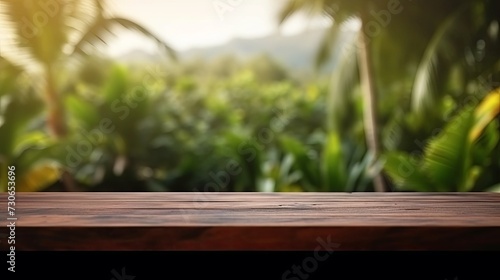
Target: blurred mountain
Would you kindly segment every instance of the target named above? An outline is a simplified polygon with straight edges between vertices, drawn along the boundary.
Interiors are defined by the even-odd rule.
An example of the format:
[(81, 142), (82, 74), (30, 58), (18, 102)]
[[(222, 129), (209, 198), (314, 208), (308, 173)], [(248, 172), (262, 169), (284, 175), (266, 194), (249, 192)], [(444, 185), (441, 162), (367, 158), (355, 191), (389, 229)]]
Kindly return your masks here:
[[(321, 42), (325, 31), (324, 29), (315, 29), (295, 35), (286, 36), (278, 34), (269, 35), (265, 37), (248, 39), (237, 38), (219, 46), (200, 48), (196, 48), (185, 51), (179, 52), (179, 58), (183, 60), (197, 57), (209, 60), (225, 55), (231, 54), (243, 59), (250, 58), (262, 54), (266, 54), (284, 66), (294, 71), (308, 71), (313, 69), (316, 53)], [(157, 58), (153, 55), (141, 50), (134, 50), (120, 57), (121, 60), (128, 61), (155, 61)], [(332, 62), (325, 66), (324, 70), (329, 72), (333, 67), (334, 63)]]

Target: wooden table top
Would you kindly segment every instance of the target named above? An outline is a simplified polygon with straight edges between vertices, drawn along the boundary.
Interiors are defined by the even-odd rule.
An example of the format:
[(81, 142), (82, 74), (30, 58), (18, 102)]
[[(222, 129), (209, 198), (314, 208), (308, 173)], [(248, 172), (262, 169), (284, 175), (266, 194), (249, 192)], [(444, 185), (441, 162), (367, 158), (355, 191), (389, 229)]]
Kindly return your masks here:
[[(494, 193), (17, 193), (15, 197), (15, 222), (16, 250), (313, 250), (329, 242), (338, 250), (500, 250), (500, 193)], [(9, 234), (9, 228), (4, 226), (0, 228), (0, 248), (5, 251), (8, 247), (5, 236)], [(0, 201), (4, 202), (3, 221), (7, 220), (7, 193), (0, 193)]]

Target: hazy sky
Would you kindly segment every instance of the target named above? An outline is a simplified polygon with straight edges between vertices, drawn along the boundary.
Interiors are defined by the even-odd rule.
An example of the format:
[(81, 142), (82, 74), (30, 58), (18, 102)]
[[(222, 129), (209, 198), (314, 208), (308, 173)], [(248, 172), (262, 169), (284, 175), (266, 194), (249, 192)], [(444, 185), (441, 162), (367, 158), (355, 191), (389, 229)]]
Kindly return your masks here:
[[(222, 43), (236, 37), (244, 38), (264, 36), (278, 31), (277, 22), (277, 14), (280, 8), (286, 0), (111, 0), (109, 4), (110, 10), (117, 15), (130, 18), (146, 27), (159, 36), (177, 50), (214, 45)], [(132, 32), (120, 32), (118, 41), (114, 41), (109, 47), (108, 52), (114, 54), (122, 53), (135, 48), (141, 48), (154, 51), (154, 44)], [(298, 15), (279, 30), (284, 34), (290, 34), (302, 31), (306, 28), (326, 24), (323, 20), (310, 20)]]
[[(179, 51), (191, 48), (221, 44), (233, 38), (244, 38), (259, 37), (279, 32), (283, 34), (292, 34), (301, 32), (308, 28), (327, 25), (328, 21), (320, 18), (313, 20), (300, 15), (292, 18), (278, 30), (277, 16), (281, 7), (287, 0), (107, 0), (109, 10), (113, 15), (129, 18), (139, 23), (167, 42), (170, 46)], [(152, 52), (156, 51), (157, 47), (152, 40), (125, 29), (118, 29), (117, 35), (103, 51), (114, 56), (123, 54), (134, 49), (141, 49)], [(9, 32), (0, 31), (0, 50), (9, 52)]]

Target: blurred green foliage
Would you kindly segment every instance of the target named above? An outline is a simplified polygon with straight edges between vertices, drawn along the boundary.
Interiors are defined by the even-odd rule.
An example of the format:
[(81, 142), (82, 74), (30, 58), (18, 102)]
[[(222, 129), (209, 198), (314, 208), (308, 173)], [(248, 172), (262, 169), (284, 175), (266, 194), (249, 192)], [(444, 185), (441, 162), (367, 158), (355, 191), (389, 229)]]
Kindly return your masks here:
[[(70, 174), (79, 189), (85, 191), (251, 191), (274, 192), (303, 191), (374, 191), (373, 179), (381, 172), (391, 189), (405, 191), (498, 191), (500, 182), (500, 91), (494, 90), (500, 74), (498, 15), (484, 8), (497, 3), (489, 1), (473, 1), (474, 7), (464, 18), (477, 24), (470, 28), (455, 20), (456, 9), (439, 2), (437, 10), (427, 14), (430, 21), (415, 29), (414, 37), (404, 40), (411, 24), (402, 18), (384, 30), (370, 45), (374, 56), (374, 76), (380, 96), (376, 103), (382, 155), (375, 156), (365, 143), (364, 98), (358, 80), (356, 55), (351, 52), (337, 52), (339, 64), (331, 77), (318, 76), (310, 79), (299, 79), (270, 57), (260, 54), (247, 61), (229, 55), (209, 61), (198, 59), (169, 62), (124, 64), (95, 54), (84, 57), (62, 71), (53, 71), (59, 99), (66, 112), (62, 120), (69, 131), (64, 137), (52, 138), (45, 117), (48, 106), (42, 98), (37, 78), (0, 56), (0, 182), (5, 192), (6, 165), (16, 165), (18, 191), (48, 191), (69, 189), (63, 174)], [(319, 58), (327, 56), (326, 49), (337, 50), (355, 41), (337, 40), (329, 32)], [(407, 18), (422, 17), (424, 11), (415, 8)], [(327, 12), (334, 1), (325, 1)]]
[[(35, 190), (64, 190), (64, 185), (56, 175), (58, 170), (69, 170), (83, 190), (94, 191), (367, 191), (373, 190), (372, 179), (385, 165), (394, 182), (393, 188), (401, 186), (401, 190), (434, 191), (456, 191), (485, 190), (499, 181), (495, 168), (499, 168), (498, 119), (493, 115), (475, 145), (475, 152), (465, 158), (468, 149), (463, 146), (474, 124), (470, 111), (459, 110), (459, 122), (449, 121), (455, 130), (451, 137), (438, 137), (426, 146), (424, 163), (416, 162), (401, 149), (394, 149), (383, 159), (376, 159), (366, 150), (361, 123), (361, 111), (355, 111), (350, 115), (359, 128), (343, 132), (327, 130), (325, 122), (327, 111), (325, 101), (328, 95), (326, 82), (304, 84), (277, 76), (275, 80), (261, 79), (252, 68), (253, 61), (236, 69), (231, 73), (219, 73), (222, 77), (206, 80), (203, 73), (186, 74), (181, 66), (163, 68), (158, 65), (129, 66), (110, 62), (101, 62), (100, 67), (95, 67), (96, 60), (90, 60), (69, 75), (71, 81), (64, 103), (69, 113), (66, 120), (70, 130), (69, 136), (59, 141), (50, 138), (43, 125), (43, 104), (35, 98), (25, 98), (30, 88), (19, 85), (1, 101), (11, 98), (2, 113), (2, 135), (12, 136), (2, 138), (2, 154), (22, 172), (17, 175), (27, 182), (18, 183), (20, 191)], [(450, 163), (459, 164), (455, 169), (439, 170), (434, 161), (441, 159), (443, 151), (448, 153)], [(406, 178), (401, 166), (405, 168), (425, 169)], [(397, 143), (394, 135), (388, 134), (385, 142)], [(218, 66), (216, 62), (206, 63), (207, 71)], [(82, 74), (82, 70), (92, 74), (89, 78)], [(473, 167), (480, 167), (482, 171), (476, 174)], [(353, 98), (354, 102), (362, 102), (359, 96)], [(409, 129), (416, 129), (409, 123), (405, 123)], [(27, 115), (25, 108), (32, 107)]]

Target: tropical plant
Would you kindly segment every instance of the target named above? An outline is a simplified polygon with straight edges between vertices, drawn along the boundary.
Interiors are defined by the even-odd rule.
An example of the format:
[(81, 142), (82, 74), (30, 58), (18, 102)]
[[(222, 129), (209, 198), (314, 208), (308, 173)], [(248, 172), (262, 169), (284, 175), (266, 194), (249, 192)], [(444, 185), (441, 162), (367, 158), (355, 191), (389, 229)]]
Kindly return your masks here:
[(124, 18), (109, 16), (106, 11), (102, 1), (96, 0), (56, 0), (48, 1), (28, 0), (24, 1), (10, 0), (0, 0), (0, 24), (3, 30), (8, 30), (13, 40), (15, 48), (11, 50), (11, 61), (15, 61), (31, 73), (35, 71), (41, 72), (41, 80), (33, 76), (32, 81), (41, 81), (35, 87), (41, 91), (48, 113), (47, 128), (56, 138), (64, 137), (67, 133), (67, 128), (65, 123), (64, 100), (64, 94), (61, 90), (58, 78), (61, 67), (67, 67), (69, 58), (78, 54), (86, 54), (89, 46), (102, 42), (106, 42), (105, 38), (113, 26), (121, 26), (125, 28), (135, 30), (155, 40), (172, 56), (173, 52), (168, 45), (139, 24)]
[(500, 54), (497, 50), (500, 46), (500, 35), (499, 31), (500, 15), (496, 12), (500, 7), (498, 1), (459, 1), (454, 9), (442, 16), (423, 53), (416, 70), (411, 95), (411, 109), (419, 117), (421, 123), (424, 117), (428, 119), (436, 105), (441, 103), (444, 96), (451, 96), (458, 102), (469, 94), (478, 95), (478, 99), (482, 98), (481, 94), (493, 89), (495, 85), (486, 85), (483, 79), (500, 73)]
[[(370, 16), (370, 10), (377, 6), (381, 7), (378, 1), (367, 3), (359, 1), (350, 1), (350, 2), (334, 0), (325, 1), (321, 0), (310, 1), (302, 0), (291, 0), (284, 8), (280, 16), (280, 21), (283, 22), (288, 19), (291, 15), (303, 10), (307, 10), (328, 16), (334, 23), (331, 30), (327, 36), (318, 57), (318, 62), (323, 63), (328, 59), (331, 53), (330, 48), (332, 48), (331, 43), (337, 39), (343, 25), (350, 20), (356, 17), (360, 19), (362, 31)], [(366, 141), (367, 145), (376, 158), (380, 153), (379, 129), (377, 123), (377, 98), (376, 87), (374, 84), (373, 65), (371, 50), (368, 45), (370, 39), (365, 32), (358, 32), (355, 36), (357, 40), (351, 40), (347, 50), (348, 53), (353, 54), (349, 57), (356, 57), (358, 65), (360, 81), (362, 86), (362, 90), (365, 101), (364, 111), (364, 118)], [(381, 177), (377, 176), (375, 180), (376, 191), (385, 191), (386, 189), (383, 181)], [(349, 65), (353, 63), (346, 62), (342, 62)], [(340, 51), (344, 52), (345, 48)]]
[(386, 154), (386, 160), (385, 169), (401, 190), (420, 191), (466, 191), (477, 190), (476, 184), (483, 171), (491, 165), (499, 167), (500, 163), (492, 162), (491, 159), (496, 160), (494, 149), (498, 150), (500, 137), (498, 116), (500, 112), (500, 89), (489, 93), (477, 107), (470, 106), (465, 108), (457, 114), (453, 120), (448, 123), (441, 133), (429, 141), (421, 158), (416, 154), (410, 154), (402, 152), (391, 152)]
[[(498, 1), (456, 1), (457, 5), (451, 5), (446, 1), (434, 1), (432, 10), (415, 3), (404, 4), (390, 1), (372, 1), (368, 3), (357, 1), (319, 0), (315, 1), (291, 0), (284, 8), (280, 17), (282, 21), (303, 10), (325, 15), (332, 20), (332, 26), (326, 34), (317, 56), (317, 65), (323, 64), (333, 57), (337, 67), (332, 76), (331, 93), (329, 99), (329, 128), (338, 129), (338, 124), (347, 114), (346, 97), (355, 90), (359, 78), (364, 101), (364, 122), (368, 148), (377, 155), (380, 153), (383, 132), (379, 124), (390, 120), (405, 111), (408, 95), (414, 114), (403, 118), (411, 118), (412, 125), (418, 129), (438, 121), (442, 116), (442, 103), (437, 98), (436, 92), (442, 93), (439, 97), (451, 94), (456, 101), (466, 97), (466, 88), (477, 87), (474, 83), (481, 74), (483, 78), (492, 73), (498, 72), (499, 53), (493, 50), (498, 49), (498, 13), (491, 12), (498, 10)], [(383, 190), (382, 181), (378, 177), (375, 182), (378, 190)], [(480, 56), (482, 63), (475, 63), (470, 65), (471, 55), (474, 59)], [(416, 25), (416, 24), (425, 12), (426, 22)], [(353, 19), (359, 20), (359, 27), (353, 29)], [(378, 102), (379, 95), (383, 95), (386, 105)], [(394, 106), (404, 104), (401, 110), (394, 110)], [(467, 58), (462, 55), (468, 49)], [(469, 63), (463, 63), (468, 59)], [(486, 52), (485, 43), (488, 47)]]
[[(65, 99), (67, 92), (62, 92), (62, 81), (65, 77), (65, 73), (60, 69), (68, 69), (72, 59), (86, 55), (89, 51), (89, 46), (104, 42), (107, 34), (111, 33), (111, 27), (119, 26), (139, 32), (158, 42), (160, 46), (173, 56), (173, 50), (165, 43), (139, 24), (124, 18), (109, 16), (106, 12), (103, 2), (98, 0), (56, 0), (48, 1), (28, 0), (24, 1), (10, 0), (0, 0), (0, 25), (3, 31), (7, 31), (13, 42), (8, 42), (10, 47), (7, 52), (3, 51), (1, 61), (10, 61), (10, 65), (16, 65), (16, 70), (24, 72), (31, 76), (30, 80), (33, 84), (34, 94), (38, 93), (44, 102), (48, 115), (46, 122), (46, 129), (57, 139), (63, 138), (69, 133), (66, 122)], [(67, 182), (69, 191), (76, 184), (69, 172), (63, 171), (63, 180)]]
[(293, 176), (304, 191), (310, 191), (341, 192), (366, 191), (372, 186), (373, 177), (381, 171), (383, 165), (381, 161), (376, 159), (370, 151), (366, 151), (362, 145), (358, 145), (355, 141), (342, 141), (339, 135), (331, 132), (324, 135), (318, 132), (311, 140), (309, 144), (304, 144), (291, 137), (285, 135), (280, 138), (281, 146), (285, 154), (284, 163), (288, 164), (294, 164), (290, 171), (299, 173)]
[[(29, 87), (23, 87), (19, 82), (13, 82), (11, 86), (0, 83), (0, 87), (6, 88), (11, 88), (10, 94), (3, 94), (0, 98), (0, 166), (1, 170), (0, 179), (0, 183), (4, 192), (7, 185), (7, 166), (14, 166), (15, 170), (16, 186), (16, 191), (36, 191), (53, 183), (59, 179), (60, 171), (60, 166), (58, 163), (60, 156), (59, 150), (54, 140), (49, 138), (44, 134), (38, 131), (40, 125), (37, 121), (36, 117), (42, 112), (42, 101), (37, 98), (32, 98), (33, 88)], [(17, 81), (13, 79), (8, 82)]]

